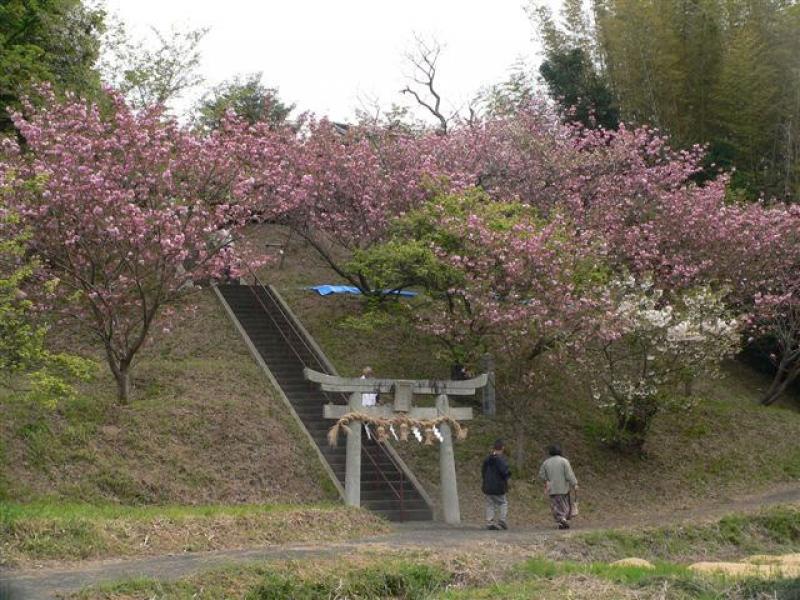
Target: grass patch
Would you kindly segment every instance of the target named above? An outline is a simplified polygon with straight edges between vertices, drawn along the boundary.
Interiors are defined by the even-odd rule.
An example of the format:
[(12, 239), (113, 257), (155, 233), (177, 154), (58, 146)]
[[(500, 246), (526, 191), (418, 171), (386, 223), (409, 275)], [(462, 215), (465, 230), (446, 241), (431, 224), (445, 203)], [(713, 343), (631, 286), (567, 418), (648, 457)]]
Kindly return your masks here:
[(477, 550), (470, 554), (421, 554), (416, 556), (375, 552), (328, 559), (293, 561), (222, 569), (199, 574), (176, 582), (164, 582), (148, 579), (130, 580), (87, 589), (72, 597), (78, 600), (127, 600), (137, 598), (169, 598), (174, 600), (236, 598), (251, 600), (328, 600), (332, 598), (432, 600), (562, 598), (591, 598), (595, 600), (659, 598), (698, 600), (793, 599), (800, 590), (800, 582), (791, 579), (730, 580), (717, 576), (699, 576), (684, 566), (663, 562), (651, 569), (594, 562), (554, 561), (539, 557), (509, 565), (501, 549), (476, 557)]
[(179, 519), (186, 518), (246, 515), (256, 513), (276, 513), (296, 511), (300, 509), (335, 510), (346, 510), (334, 504), (324, 504), (302, 506), (287, 504), (253, 505), (215, 505), (193, 506), (182, 505), (148, 506), (128, 506), (111, 504), (99, 505), (76, 503), (60, 503), (39, 501), (25, 504), (13, 503), (0, 503), (0, 525), (9, 526), (17, 522), (32, 519), (83, 519), (91, 521), (101, 521), (124, 518), (129, 520), (144, 521), (158, 517)]
[(90, 588), (77, 594), (72, 598), (84, 600), (143, 598), (168, 598), (178, 600), (200, 599), (241, 598), (248, 600), (328, 600), (332, 598), (419, 600), (429, 598), (446, 587), (453, 579), (454, 575), (439, 563), (426, 563), (393, 556), (381, 555), (364, 564), (364, 559), (346, 559), (311, 567), (304, 563), (291, 561), (271, 566), (251, 566), (217, 570), (175, 582), (162, 582), (150, 579), (136, 579)]
[(558, 562), (537, 558), (526, 561), (518, 566), (509, 581), (482, 588), (469, 588), (443, 594), (439, 598), (446, 600), (489, 598), (519, 599), (532, 597), (573, 598), (577, 597), (598, 599), (607, 598), (667, 598), (675, 600), (754, 600), (758, 599), (791, 600), (798, 598), (800, 593), (800, 579), (757, 579), (731, 580), (721, 576), (698, 575), (685, 566), (668, 563), (656, 563), (652, 568), (596, 563)]
[(385, 598), (412, 599), (424, 598), (445, 587), (452, 576), (441, 568), (433, 565), (398, 562), (385, 565), (377, 565), (338, 574), (331, 574), (315, 581), (298, 579), (294, 576), (276, 572), (265, 575), (260, 583), (244, 597), (248, 600), (282, 600), (289, 598), (300, 600), (315, 600), (335, 597), (350, 598), (381, 599)]
[(527, 577), (554, 579), (581, 576), (606, 581), (635, 592), (636, 597), (681, 598), (700, 600), (745, 599), (767, 598), (784, 599), (796, 598), (800, 590), (800, 582), (793, 579), (754, 579), (732, 580), (721, 575), (698, 575), (685, 566), (670, 563), (658, 562), (651, 568), (600, 563), (576, 563), (568, 562), (556, 563), (540, 560), (531, 560), (521, 566)]
[(745, 554), (794, 552), (800, 543), (800, 509), (795, 507), (780, 507), (749, 515), (729, 515), (711, 524), (674, 526), (633, 531), (614, 530), (579, 534), (561, 541), (554, 552), (562, 556), (578, 556), (591, 560), (609, 561), (632, 556), (653, 560), (690, 561), (705, 559), (710, 555), (718, 559), (741, 556)]
[(661, 562), (655, 564), (653, 568), (602, 563), (582, 563), (570, 561), (557, 562), (541, 558), (537, 558), (526, 561), (517, 567), (523, 577), (544, 578), (550, 579), (567, 575), (584, 574), (611, 581), (615, 583), (629, 585), (640, 585), (653, 579), (676, 578), (692, 578), (692, 572), (684, 566)]
[(0, 504), (0, 564), (12, 564), (43, 560), (69, 560), (212, 550), (296, 542), (334, 541), (389, 531), (388, 524), (366, 511), (329, 505), (311, 506), (269, 505), (133, 507), (38, 503), (29, 505)]

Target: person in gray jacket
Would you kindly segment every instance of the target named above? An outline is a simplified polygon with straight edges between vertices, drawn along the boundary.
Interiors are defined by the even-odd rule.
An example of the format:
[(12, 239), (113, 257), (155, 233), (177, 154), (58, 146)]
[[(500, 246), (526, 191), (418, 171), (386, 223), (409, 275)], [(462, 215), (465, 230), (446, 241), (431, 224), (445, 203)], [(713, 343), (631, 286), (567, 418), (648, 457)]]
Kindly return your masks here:
[(545, 483), (544, 492), (550, 499), (552, 513), (559, 529), (568, 529), (572, 506), (570, 490), (578, 491), (578, 482), (568, 460), (562, 456), (561, 448), (557, 443), (548, 448), (549, 458), (544, 461), (539, 472), (539, 478)]

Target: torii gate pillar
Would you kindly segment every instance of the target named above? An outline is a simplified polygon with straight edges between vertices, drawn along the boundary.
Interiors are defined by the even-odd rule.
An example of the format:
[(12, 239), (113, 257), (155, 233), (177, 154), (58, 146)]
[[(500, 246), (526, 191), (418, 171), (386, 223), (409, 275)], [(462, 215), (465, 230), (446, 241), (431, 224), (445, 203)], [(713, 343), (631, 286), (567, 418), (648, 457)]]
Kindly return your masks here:
[[(345, 486), (345, 503), (349, 506), (360, 507), (361, 477), (361, 466), (362, 424), (360, 421), (352, 421), (348, 427), (350, 431), (347, 436), (346, 455)], [(355, 412), (361, 410), (361, 393), (356, 392), (350, 395), (349, 404), (349, 409)]]
[[(440, 484), (442, 507), (444, 521), (449, 524), (457, 524), (461, 522), (453, 442), (451, 429), (449, 423), (442, 423), (439, 427), (442, 438), (440, 445)], [(436, 407), (440, 414), (444, 415), (449, 414), (449, 403), (447, 395), (443, 394), (436, 398)]]

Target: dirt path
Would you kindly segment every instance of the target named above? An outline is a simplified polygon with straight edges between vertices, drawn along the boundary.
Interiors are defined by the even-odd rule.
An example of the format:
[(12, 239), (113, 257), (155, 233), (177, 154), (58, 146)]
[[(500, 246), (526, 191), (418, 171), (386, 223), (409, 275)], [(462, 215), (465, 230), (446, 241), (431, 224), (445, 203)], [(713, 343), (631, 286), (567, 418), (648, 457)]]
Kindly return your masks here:
[(643, 506), (637, 511), (628, 512), (624, 515), (593, 515), (585, 520), (585, 525), (593, 529), (628, 528), (644, 528), (683, 523), (699, 523), (717, 520), (728, 514), (735, 513), (750, 513), (769, 506), (796, 504), (800, 503), (800, 481), (773, 486), (768, 490), (748, 495), (733, 496), (710, 491), (706, 499), (700, 505), (695, 498), (682, 507), (675, 507), (673, 501), (668, 507), (650, 506)]
[[(296, 544), (259, 548), (87, 562), (37, 569), (13, 570), (0, 574), (0, 600), (18, 600), (59, 598), (90, 585), (135, 577), (150, 577), (166, 580), (179, 579), (205, 570), (253, 562), (333, 556), (370, 549), (449, 548), (474, 547), (478, 544), (502, 543), (524, 550), (540, 546), (557, 533), (549, 527), (516, 528), (507, 532), (489, 532), (476, 525), (452, 527), (441, 524), (399, 524), (391, 534), (342, 543)], [(633, 525), (664, 525), (685, 522), (699, 522), (716, 519), (733, 512), (751, 512), (767, 506), (800, 503), (800, 483), (778, 487), (765, 493), (737, 498), (719, 498), (705, 506), (667, 512), (651, 509), (645, 522), (639, 515), (633, 518)], [(585, 522), (577, 531), (582, 531), (631, 526), (631, 521), (623, 522), (612, 518), (601, 521)]]

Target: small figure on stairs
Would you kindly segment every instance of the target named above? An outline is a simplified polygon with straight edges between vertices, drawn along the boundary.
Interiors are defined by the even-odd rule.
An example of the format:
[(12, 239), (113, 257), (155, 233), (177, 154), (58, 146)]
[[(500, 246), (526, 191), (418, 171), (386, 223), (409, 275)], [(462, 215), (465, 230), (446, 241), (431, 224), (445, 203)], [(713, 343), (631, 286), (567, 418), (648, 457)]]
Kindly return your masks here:
[[(378, 394), (374, 392), (370, 393), (362, 393), (362, 406), (366, 407), (373, 406), (377, 405), (378, 398)], [(365, 366), (362, 371), (361, 379), (369, 379), (373, 378), (373, 372), (371, 366)]]

